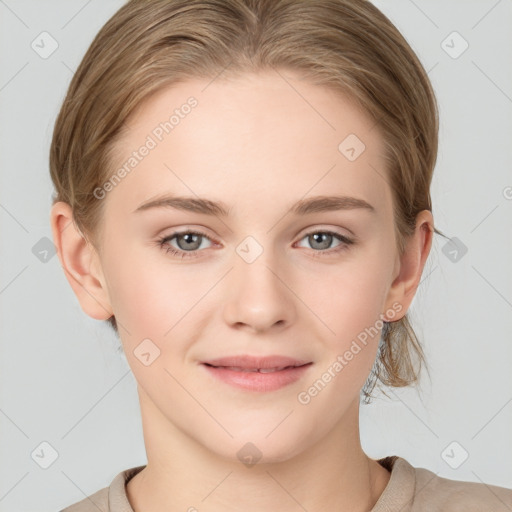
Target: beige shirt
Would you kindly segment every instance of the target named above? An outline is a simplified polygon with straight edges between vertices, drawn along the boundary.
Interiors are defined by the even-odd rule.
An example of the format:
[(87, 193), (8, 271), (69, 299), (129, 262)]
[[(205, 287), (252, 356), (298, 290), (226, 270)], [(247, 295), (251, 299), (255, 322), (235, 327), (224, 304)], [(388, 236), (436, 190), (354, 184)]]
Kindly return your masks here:
[[(424, 468), (415, 468), (404, 459), (397, 456), (389, 456), (377, 461), (391, 472), (390, 480), (377, 502), (370, 512), (512, 512), (512, 489), (479, 483), (459, 481), (443, 478)], [(127, 498), (125, 485), (129, 480), (146, 466), (139, 466), (120, 472), (109, 486), (98, 491), (94, 494), (66, 508), (59, 512), (134, 512)]]

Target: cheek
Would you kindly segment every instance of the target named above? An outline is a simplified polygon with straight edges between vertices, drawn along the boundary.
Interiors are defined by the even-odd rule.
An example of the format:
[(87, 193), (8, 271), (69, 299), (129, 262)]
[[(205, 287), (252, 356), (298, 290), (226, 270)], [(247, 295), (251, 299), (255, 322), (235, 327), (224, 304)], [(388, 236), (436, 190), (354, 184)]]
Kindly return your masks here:
[(361, 331), (374, 325), (382, 313), (389, 284), (387, 280), (387, 265), (384, 258), (363, 256), (342, 262), (339, 266), (332, 266), (324, 275), (313, 278), (309, 277), (303, 286), (300, 296), (305, 298), (305, 302), (312, 311), (325, 325), (326, 335), (331, 329), (331, 337), (336, 336), (340, 343), (345, 343)]
[[(135, 247), (131, 247), (124, 251), (122, 257), (118, 257), (113, 251), (106, 256), (106, 272), (108, 276), (109, 293), (112, 303), (112, 307), (117, 321), (126, 327), (127, 332), (120, 328), (120, 333), (134, 338), (134, 342), (141, 337), (161, 337), (173, 324), (173, 311), (177, 310), (177, 303), (181, 298), (177, 291), (172, 285), (172, 276), (161, 271), (166, 267), (156, 265), (148, 259), (148, 254)], [(111, 247), (116, 248), (115, 239)]]
[(132, 246), (121, 259), (115, 257), (113, 250), (110, 258), (107, 258), (107, 270), (109, 289), (114, 314), (119, 325), (126, 326), (126, 331), (120, 326), (119, 331), (128, 350), (133, 351), (143, 339), (148, 338), (161, 348), (163, 356), (172, 340), (173, 352), (179, 353), (184, 347), (178, 347), (179, 339), (186, 340), (189, 344), (200, 331), (201, 321), (209, 315), (203, 310), (208, 301), (201, 301), (218, 277), (173, 263), (167, 262), (165, 252), (157, 247), (151, 249)]
[(321, 294), (316, 289), (310, 298), (316, 306), (316, 313), (327, 327), (321, 326), (324, 344), (321, 350), (325, 352), (312, 379), (308, 384), (309, 388), (305, 389), (301, 404), (310, 402), (315, 404), (310, 410), (332, 407), (332, 414), (341, 414), (363, 386), (367, 379), (375, 362), (383, 325), (382, 314), (384, 287), (381, 282), (380, 265), (372, 269), (367, 265), (362, 265), (361, 269), (355, 267), (349, 272), (334, 276), (329, 285), (327, 296)]

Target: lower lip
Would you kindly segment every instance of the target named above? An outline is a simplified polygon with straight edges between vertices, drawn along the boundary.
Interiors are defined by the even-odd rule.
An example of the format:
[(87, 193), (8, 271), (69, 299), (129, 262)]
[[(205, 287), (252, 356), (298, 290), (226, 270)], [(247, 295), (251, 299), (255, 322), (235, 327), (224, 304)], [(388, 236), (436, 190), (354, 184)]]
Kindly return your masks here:
[(313, 363), (309, 363), (305, 365), (267, 373), (253, 372), (235, 371), (220, 367), (215, 367), (202, 364), (202, 366), (208, 370), (210, 374), (222, 381), (233, 386), (247, 390), (263, 392), (274, 391), (299, 380)]

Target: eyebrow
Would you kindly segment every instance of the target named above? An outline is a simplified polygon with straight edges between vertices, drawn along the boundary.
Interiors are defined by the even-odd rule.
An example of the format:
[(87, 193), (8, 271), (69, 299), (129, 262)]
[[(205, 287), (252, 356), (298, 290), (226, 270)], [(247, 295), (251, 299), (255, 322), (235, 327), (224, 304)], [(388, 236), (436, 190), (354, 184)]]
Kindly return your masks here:
[[(182, 196), (166, 195), (155, 198), (143, 203), (131, 213), (137, 213), (151, 209), (160, 208), (172, 208), (202, 214), (228, 217), (230, 210), (223, 202), (188, 196)], [(375, 208), (365, 200), (353, 197), (345, 196), (317, 196), (304, 199), (298, 201), (289, 208), (289, 212), (296, 215), (304, 215), (319, 212), (360, 209), (375, 213)]]

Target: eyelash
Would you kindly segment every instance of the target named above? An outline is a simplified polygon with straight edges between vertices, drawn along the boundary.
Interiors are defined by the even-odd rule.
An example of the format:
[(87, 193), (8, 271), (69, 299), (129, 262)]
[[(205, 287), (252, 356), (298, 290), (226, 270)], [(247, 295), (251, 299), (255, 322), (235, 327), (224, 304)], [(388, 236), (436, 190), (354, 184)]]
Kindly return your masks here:
[[(335, 249), (321, 250), (310, 249), (313, 251), (313, 257), (327, 257), (334, 256), (346, 250), (348, 250), (349, 246), (355, 244), (355, 241), (338, 233), (328, 230), (317, 230), (305, 234), (301, 239), (303, 239), (314, 234), (325, 234), (333, 236), (341, 242)], [(178, 236), (187, 234), (198, 235), (213, 241), (210, 237), (201, 231), (187, 230), (188, 231), (175, 232), (162, 238), (158, 239), (157, 244), (163, 249), (167, 242)], [(168, 244), (165, 248), (166, 254), (169, 253), (181, 259), (194, 258), (199, 256), (200, 250), (188, 251), (178, 250)]]

